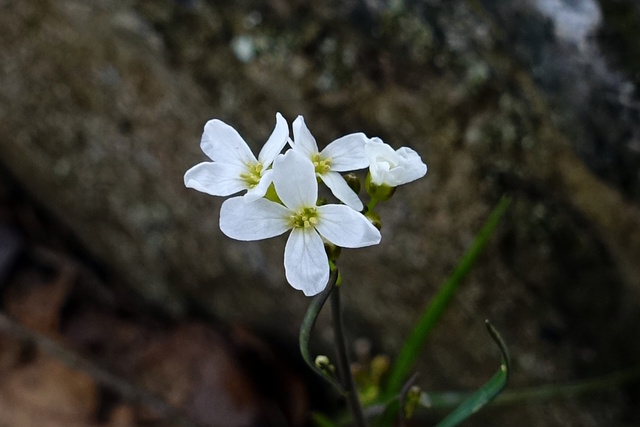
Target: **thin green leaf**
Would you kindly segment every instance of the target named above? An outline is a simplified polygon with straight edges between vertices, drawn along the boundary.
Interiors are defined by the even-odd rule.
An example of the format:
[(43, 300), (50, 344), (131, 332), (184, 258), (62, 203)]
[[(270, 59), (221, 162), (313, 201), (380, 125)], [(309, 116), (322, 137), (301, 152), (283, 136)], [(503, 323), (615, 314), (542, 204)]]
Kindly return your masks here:
[(339, 391), (342, 394), (344, 390), (340, 383), (333, 377), (316, 366), (315, 361), (311, 359), (309, 347), (310, 336), (318, 316), (335, 285), (338, 279), (339, 274), (337, 268), (334, 268), (332, 272), (327, 286), (324, 291), (313, 298), (309, 306), (302, 322), (299, 337), (300, 352), (304, 360), (310, 368)]
[[(502, 362), (499, 370), (485, 385), (473, 393), (448, 416), (435, 427), (452, 427), (456, 426), (481, 409), (496, 397), (505, 388), (509, 374), (509, 357), (507, 349), (502, 339), (497, 331), (487, 320), (486, 323), (487, 329), (498, 346), (502, 354)], [(427, 403), (422, 401), (421, 395), (420, 404)]]
[(445, 282), (440, 290), (426, 308), (414, 329), (402, 348), (392, 368), (383, 397), (388, 399), (398, 394), (408, 374), (415, 364), (420, 350), (451, 300), (461, 281), (465, 278), (486, 245), (490, 237), (498, 224), (510, 201), (509, 197), (503, 196), (478, 233), (473, 243), (463, 256), (455, 269)]

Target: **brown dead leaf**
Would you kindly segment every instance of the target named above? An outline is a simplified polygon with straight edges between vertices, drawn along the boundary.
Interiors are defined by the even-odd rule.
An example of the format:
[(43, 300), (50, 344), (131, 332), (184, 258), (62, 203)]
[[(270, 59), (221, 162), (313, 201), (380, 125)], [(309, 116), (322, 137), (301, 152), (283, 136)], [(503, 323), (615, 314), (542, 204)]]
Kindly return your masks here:
[(34, 359), (27, 363), (4, 372), (0, 381), (0, 425), (4, 426), (37, 427), (41, 426), (58, 427), (93, 426), (93, 416), (97, 406), (98, 392), (94, 382), (90, 377), (80, 372), (68, 368), (58, 361), (47, 356), (38, 354)]

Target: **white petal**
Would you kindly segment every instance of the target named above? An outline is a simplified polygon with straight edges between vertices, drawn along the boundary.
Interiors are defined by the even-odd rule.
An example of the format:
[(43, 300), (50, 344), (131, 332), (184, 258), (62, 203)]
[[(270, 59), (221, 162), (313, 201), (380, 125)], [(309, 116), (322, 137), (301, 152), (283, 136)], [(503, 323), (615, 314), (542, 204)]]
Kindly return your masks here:
[(274, 162), (273, 171), (273, 181), (276, 192), (284, 204), (289, 208), (294, 211), (304, 207), (315, 206), (317, 201), (318, 189), (314, 166), (310, 159), (305, 157), (294, 150), (289, 150), (283, 155), (278, 156)]
[(391, 164), (385, 161), (379, 161), (370, 165), (371, 182), (376, 185), (380, 185), (384, 184), (393, 187), (399, 185), (399, 178), (396, 176), (400, 171), (396, 168), (393, 169), (394, 173), (391, 168)]
[(288, 219), (290, 212), (284, 206), (266, 199), (259, 199), (249, 203), (245, 202), (244, 197), (235, 197), (227, 200), (222, 204), (220, 212), (220, 228), (223, 233), (229, 237), (238, 240), (247, 241), (260, 240), (276, 236), (282, 234), (290, 228), (290, 223)]
[(419, 155), (413, 150), (407, 147), (403, 147), (395, 151), (388, 145), (384, 143), (378, 138), (373, 138), (365, 143), (365, 150), (370, 162), (371, 179), (373, 183), (378, 185), (385, 184), (391, 186), (396, 186), (413, 181), (425, 175), (427, 171), (427, 167), (422, 161)]
[(366, 142), (365, 147), (365, 151), (370, 163), (369, 169), (371, 174), (371, 179), (374, 184), (378, 185), (387, 184), (385, 185), (395, 186), (399, 185), (399, 178), (397, 175), (403, 173), (399, 170), (394, 173), (390, 172), (397, 167), (401, 161), (401, 159), (391, 146), (381, 141), (379, 138), (375, 137)]
[(316, 228), (321, 235), (328, 241), (340, 247), (353, 248), (363, 247), (378, 244), (381, 239), (381, 235), (378, 229), (372, 225), (370, 221), (363, 215), (344, 205), (325, 205), (317, 207), (318, 217), (318, 221)]
[(337, 198), (351, 208), (357, 211), (362, 211), (363, 205), (357, 194), (350, 188), (344, 178), (338, 172), (329, 172), (320, 176), (322, 180), (330, 189), (336, 198)]
[(293, 148), (300, 151), (310, 158), (313, 155), (319, 152), (317, 144), (315, 139), (307, 127), (302, 116), (298, 116), (294, 121), (292, 127), (293, 128), (294, 142)]
[(276, 157), (282, 150), (286, 144), (289, 138), (289, 130), (287, 122), (281, 114), (277, 112), (276, 117), (276, 125), (271, 135), (261, 150), (258, 156), (258, 161), (262, 163), (264, 168), (270, 166)]
[(226, 196), (234, 194), (247, 188), (246, 182), (240, 178), (240, 174), (244, 173), (245, 169), (239, 166), (228, 164), (213, 162), (203, 162), (189, 169), (184, 176), (184, 182), (186, 187), (195, 189), (210, 195), (217, 196)]
[(394, 166), (398, 164), (400, 160), (398, 154), (394, 151), (392, 147), (385, 143), (375, 136), (365, 143), (365, 152), (369, 160), (372, 165), (376, 159), (385, 159), (394, 165)]
[(254, 201), (263, 197), (266, 193), (269, 187), (272, 182), (272, 178), (273, 170), (271, 169), (265, 172), (261, 177), (260, 182), (253, 188), (248, 190), (244, 197), (245, 201), (250, 202)]
[(324, 290), (328, 282), (329, 276), (329, 269), (328, 258), (325, 251), (323, 242), (321, 238), (315, 230), (311, 228), (303, 229), (294, 227), (286, 243), (284, 257), (285, 272), (287, 280), (293, 288), (303, 291), (306, 296), (312, 296), (317, 294)]
[(201, 141), (201, 149), (208, 157), (215, 161), (243, 166), (249, 163), (256, 163), (257, 160), (246, 143), (234, 128), (217, 119), (208, 121), (205, 125)]
[(331, 159), (330, 167), (332, 171), (341, 172), (356, 170), (365, 168), (369, 166), (369, 160), (365, 152), (364, 147), (365, 143), (368, 139), (364, 133), (354, 133), (339, 138), (330, 143), (321, 153), (322, 157)]
[(403, 166), (404, 170), (403, 180), (402, 184), (414, 181), (424, 176), (427, 171), (427, 166), (422, 161), (418, 153), (407, 147), (402, 147), (396, 151), (396, 152), (401, 160), (400, 164)]

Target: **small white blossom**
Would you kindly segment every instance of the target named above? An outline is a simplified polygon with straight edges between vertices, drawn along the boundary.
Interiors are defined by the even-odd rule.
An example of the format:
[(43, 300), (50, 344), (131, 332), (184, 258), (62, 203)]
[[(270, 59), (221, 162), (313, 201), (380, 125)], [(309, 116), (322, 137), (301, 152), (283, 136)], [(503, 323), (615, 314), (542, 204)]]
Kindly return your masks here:
[(245, 141), (234, 128), (217, 119), (208, 121), (205, 126), (200, 145), (203, 152), (213, 161), (200, 163), (187, 171), (184, 177), (185, 186), (215, 196), (228, 196), (246, 190), (245, 201), (253, 201), (264, 196), (271, 182), (272, 170), (269, 168), (278, 154), (282, 151), (289, 138), (288, 124), (281, 114), (277, 112), (275, 127), (271, 135), (256, 158)]
[(306, 158), (294, 150), (290, 150), (277, 157), (273, 166), (273, 184), (282, 204), (262, 198), (250, 203), (243, 202), (242, 197), (231, 198), (223, 202), (220, 213), (220, 228), (226, 236), (239, 240), (248, 241), (259, 240), (277, 236), (291, 229), (285, 248), (284, 263), (287, 281), (296, 289), (301, 290), (308, 296), (316, 295), (326, 288), (330, 272), (328, 258), (324, 248), (324, 240), (341, 247), (353, 248), (369, 246), (380, 242), (381, 236), (378, 230), (360, 213), (347, 206), (333, 204), (317, 206), (318, 186), (314, 165)]
[(422, 161), (418, 153), (407, 147), (402, 147), (396, 151), (390, 146), (375, 136), (366, 142), (364, 149), (370, 163), (369, 168), (372, 183), (378, 186), (384, 185), (390, 187), (394, 187), (414, 181), (424, 176), (427, 171), (427, 167)]
[(350, 207), (358, 211), (363, 210), (363, 205), (356, 193), (352, 190), (339, 172), (346, 172), (366, 168), (369, 163), (363, 147), (368, 138), (362, 133), (355, 133), (344, 136), (335, 140), (329, 144), (320, 152), (315, 139), (307, 127), (302, 116), (298, 116), (293, 123), (293, 131), (294, 139), (291, 144), (294, 150), (298, 151), (311, 160), (315, 168), (316, 175), (327, 185), (335, 197)]

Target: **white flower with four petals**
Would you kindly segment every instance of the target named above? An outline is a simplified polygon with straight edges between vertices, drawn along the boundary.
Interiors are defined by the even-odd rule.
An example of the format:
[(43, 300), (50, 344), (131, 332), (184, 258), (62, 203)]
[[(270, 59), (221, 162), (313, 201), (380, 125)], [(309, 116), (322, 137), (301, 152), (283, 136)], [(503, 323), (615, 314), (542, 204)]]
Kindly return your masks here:
[(302, 153), (305, 157), (309, 158), (315, 167), (316, 174), (329, 188), (335, 197), (348, 206), (358, 211), (362, 211), (363, 205), (357, 194), (351, 189), (340, 173), (354, 170), (363, 169), (370, 165), (364, 150), (365, 143), (368, 139), (364, 133), (355, 133), (344, 136), (335, 140), (329, 144), (320, 152), (315, 139), (307, 127), (302, 116), (298, 116), (293, 123), (293, 130), (294, 140), (290, 143), (293, 149)]
[(264, 196), (271, 182), (272, 170), (269, 168), (278, 154), (282, 151), (289, 138), (289, 131), (287, 122), (281, 114), (277, 112), (275, 127), (271, 135), (256, 158), (247, 144), (234, 128), (217, 119), (208, 121), (205, 126), (201, 141), (201, 150), (213, 161), (200, 163), (187, 171), (184, 177), (185, 186), (215, 196), (230, 196), (246, 189), (245, 201), (254, 201)]
[(340, 247), (355, 248), (378, 244), (381, 239), (380, 232), (360, 213), (347, 206), (332, 204), (317, 206), (318, 186), (315, 167), (311, 161), (294, 150), (290, 150), (276, 158), (273, 167), (273, 184), (282, 204), (262, 198), (246, 204), (242, 197), (231, 198), (223, 202), (220, 213), (220, 227), (222, 232), (230, 238), (246, 241), (260, 240), (277, 236), (291, 229), (290, 235), (285, 246), (284, 263), (287, 281), (296, 289), (301, 290), (308, 296), (316, 295), (326, 288), (330, 272), (328, 258), (324, 246), (324, 240)]

